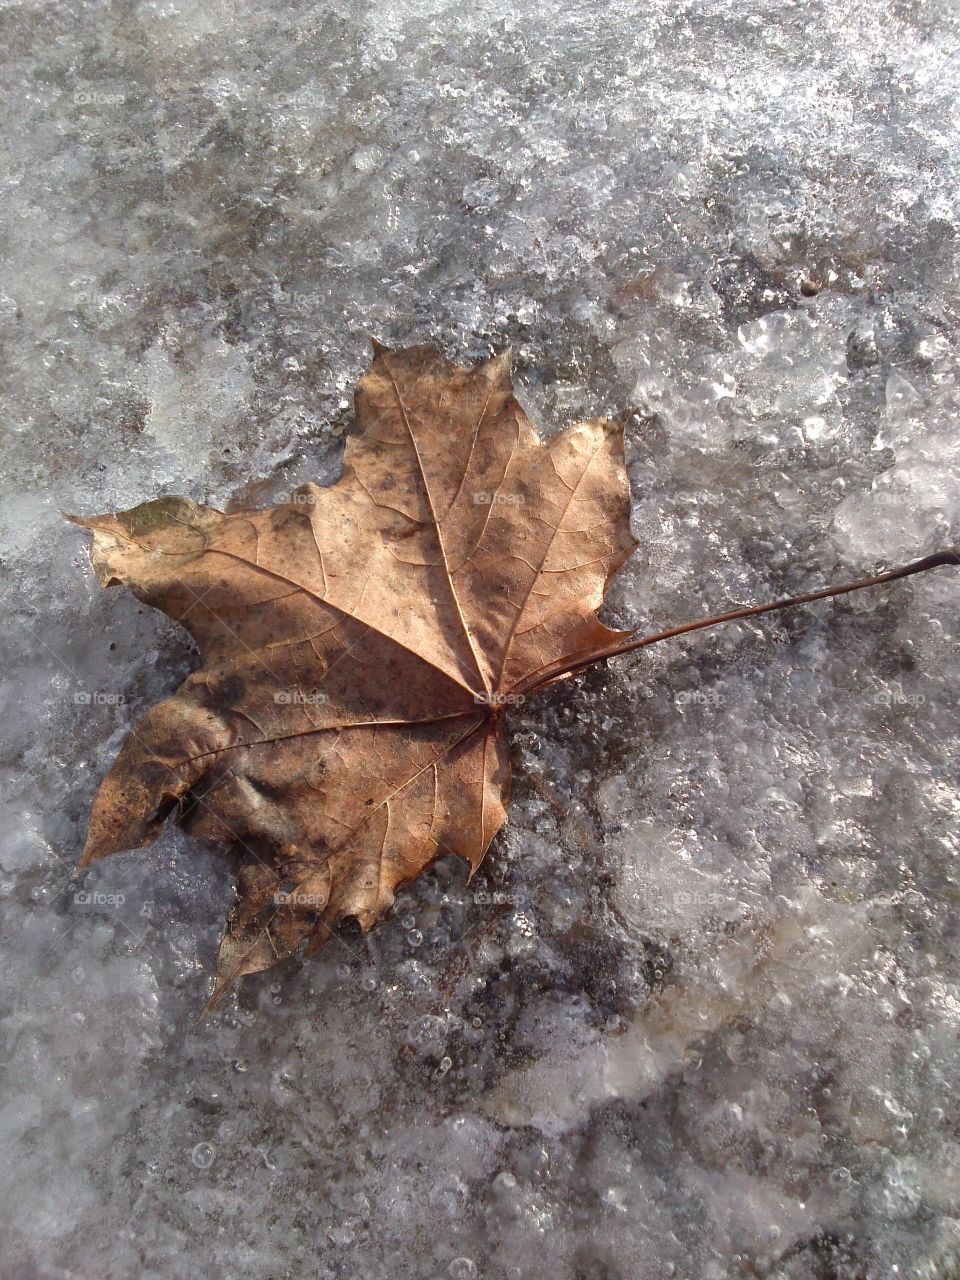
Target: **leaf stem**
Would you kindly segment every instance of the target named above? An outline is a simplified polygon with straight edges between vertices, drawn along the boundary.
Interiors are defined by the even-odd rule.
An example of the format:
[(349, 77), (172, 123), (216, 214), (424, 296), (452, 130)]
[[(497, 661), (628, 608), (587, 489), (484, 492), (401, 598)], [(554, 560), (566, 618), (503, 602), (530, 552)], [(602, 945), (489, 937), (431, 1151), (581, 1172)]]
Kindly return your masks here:
[(693, 621), (642, 637), (632, 633), (625, 639), (580, 658), (564, 658), (540, 670), (519, 683), (511, 692), (515, 694), (528, 694), (548, 684), (574, 674), (602, 660), (628, 653), (677, 636), (728, 622), (786, 609), (893, 581), (945, 565), (960, 566), (960, 547), (946, 549), (892, 570), (854, 582), (782, 599), (772, 603), (745, 607), (707, 618)]

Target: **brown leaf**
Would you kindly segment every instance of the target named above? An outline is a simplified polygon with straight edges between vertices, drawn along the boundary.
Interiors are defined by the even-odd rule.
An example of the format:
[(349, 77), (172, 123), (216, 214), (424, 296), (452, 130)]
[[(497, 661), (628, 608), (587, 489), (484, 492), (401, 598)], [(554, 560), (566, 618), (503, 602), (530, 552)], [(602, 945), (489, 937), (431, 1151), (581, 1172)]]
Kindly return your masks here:
[(162, 498), (118, 514), (72, 520), (93, 531), (93, 562), (102, 585), (121, 584), (186, 627), (201, 649), (203, 664), (172, 697), (150, 710), (130, 733), (95, 800), (80, 866), (154, 840), (170, 813), (191, 834), (226, 843), (244, 855), (237, 902), (220, 948), (214, 1001), (234, 979), (269, 967), (304, 944), (318, 945), (343, 916), (354, 916), (366, 930), (390, 907), (396, 890), (439, 857), (455, 853), (475, 870), (504, 819), (510, 771), (502, 719), (519, 686), (529, 689), (541, 670), (585, 661), (622, 638), (596, 619), (608, 579), (633, 551), (621, 426), (603, 420), (576, 424), (542, 445), (513, 394), (507, 353), (471, 369), (454, 366), (427, 347), (393, 352), (378, 346), (371, 370), (357, 386), (356, 435), (347, 442), (341, 480), (330, 488), (307, 484), (274, 509), (225, 514), (181, 498)]

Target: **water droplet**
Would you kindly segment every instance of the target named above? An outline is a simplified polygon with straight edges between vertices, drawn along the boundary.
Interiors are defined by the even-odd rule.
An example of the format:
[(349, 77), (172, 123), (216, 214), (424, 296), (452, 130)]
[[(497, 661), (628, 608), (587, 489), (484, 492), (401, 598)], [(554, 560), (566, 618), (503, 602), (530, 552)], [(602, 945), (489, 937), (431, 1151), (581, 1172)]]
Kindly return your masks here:
[(477, 1275), (477, 1270), (476, 1265), (469, 1257), (460, 1257), (451, 1261), (448, 1268), (448, 1274), (452, 1280), (469, 1280)]
[(452, 1066), (452, 1059), (445, 1055), (440, 1061), (437, 1071), (437, 1076), (444, 1076), (449, 1071)]
[(423, 944), (423, 935), (420, 930), (413, 929), (408, 933), (407, 938), (408, 944), (412, 947), (416, 948)]
[(191, 1153), (191, 1160), (195, 1167), (205, 1170), (210, 1168), (214, 1162), (215, 1156), (215, 1150), (211, 1143), (201, 1142), (194, 1147)]

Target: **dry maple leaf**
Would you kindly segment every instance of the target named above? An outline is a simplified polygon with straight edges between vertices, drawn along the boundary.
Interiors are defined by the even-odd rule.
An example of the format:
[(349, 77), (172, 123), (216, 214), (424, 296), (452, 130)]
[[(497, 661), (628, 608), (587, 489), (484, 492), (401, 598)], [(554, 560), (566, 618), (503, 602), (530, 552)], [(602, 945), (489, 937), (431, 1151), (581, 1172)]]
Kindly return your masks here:
[(596, 620), (607, 580), (633, 550), (621, 427), (605, 421), (579, 423), (543, 445), (513, 394), (506, 353), (471, 370), (453, 366), (428, 347), (392, 353), (381, 347), (356, 393), (357, 436), (347, 441), (341, 480), (329, 489), (306, 484), (276, 508), (226, 515), (181, 498), (164, 498), (118, 514), (77, 521), (94, 532), (93, 561), (102, 585), (121, 584), (189, 629), (203, 655), (203, 667), (135, 726), (96, 797), (81, 865), (153, 841), (171, 812), (189, 833), (233, 845), (246, 855), (239, 896), (218, 957), (218, 992), (238, 975), (265, 969), (309, 939), (321, 942), (346, 914), (366, 929), (393, 903), (395, 890), (440, 856), (455, 853), (476, 869), (504, 818), (510, 766), (501, 718), (517, 686), (557, 660), (586, 659), (622, 637)]
[[(508, 352), (469, 370), (450, 364), (430, 347), (391, 351), (376, 344), (372, 368), (356, 388), (356, 435), (347, 441), (341, 480), (329, 488), (307, 484), (276, 508), (227, 514), (171, 496), (117, 514), (71, 520), (93, 531), (92, 559), (101, 584), (124, 586), (186, 627), (200, 647), (203, 666), (135, 725), (96, 796), (80, 866), (154, 840), (171, 814), (189, 834), (229, 844), (242, 855), (238, 899), (219, 949), (213, 1004), (236, 978), (268, 968), (301, 948), (315, 949), (345, 915), (367, 929), (392, 905), (396, 889), (443, 855), (456, 854), (476, 869), (506, 816), (509, 770), (503, 711), (530, 692), (593, 662), (695, 628), (837, 593), (834, 589), (726, 614), (646, 637), (610, 630), (596, 618), (608, 581), (633, 550), (621, 425), (608, 421), (579, 422), (542, 444), (512, 392)], [(958, 561), (950, 552), (839, 591)]]

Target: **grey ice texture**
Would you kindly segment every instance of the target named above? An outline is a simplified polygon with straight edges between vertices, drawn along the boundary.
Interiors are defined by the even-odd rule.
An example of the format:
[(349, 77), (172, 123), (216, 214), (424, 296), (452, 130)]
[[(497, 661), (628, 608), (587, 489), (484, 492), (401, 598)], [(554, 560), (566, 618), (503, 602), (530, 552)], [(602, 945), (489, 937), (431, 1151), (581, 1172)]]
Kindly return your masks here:
[(408, 889), (368, 942), (348, 928), (320, 957), (252, 980), (198, 1025), (235, 868), (220, 852), (170, 830), (153, 846), (70, 879), (93, 793), (131, 724), (193, 669), (197, 655), (173, 622), (94, 582), (83, 533), (63, 520), (178, 492), (213, 505), (268, 505), (307, 479), (334, 480), (371, 334), (395, 346), (430, 340), (464, 363), (514, 343), (518, 394), (545, 433), (579, 417), (625, 412), (638, 551), (615, 585), (607, 618), (647, 629), (883, 568), (958, 541), (960, 15), (952, 2), (774, 0), (294, 3), (6, 1), (0, 5), (3, 248), (0, 299), (3, 350), (2, 1011), (5, 1069), (0, 1118), (0, 1272), (5, 1280), (328, 1280), (367, 1277), (505, 1280), (950, 1280), (960, 1274), (957, 575), (945, 569), (893, 587), (683, 639), (592, 671), (520, 710), (512, 819), (472, 884), (452, 859)]

